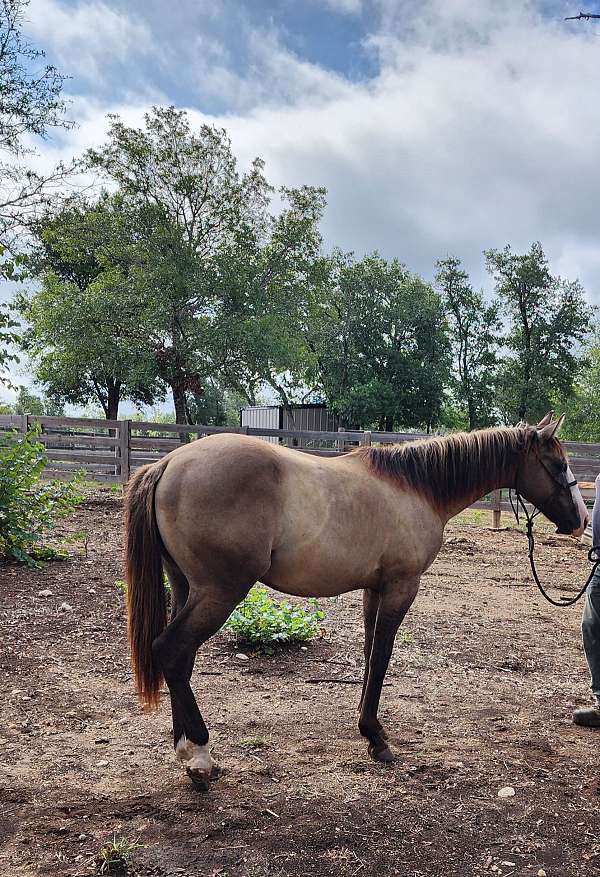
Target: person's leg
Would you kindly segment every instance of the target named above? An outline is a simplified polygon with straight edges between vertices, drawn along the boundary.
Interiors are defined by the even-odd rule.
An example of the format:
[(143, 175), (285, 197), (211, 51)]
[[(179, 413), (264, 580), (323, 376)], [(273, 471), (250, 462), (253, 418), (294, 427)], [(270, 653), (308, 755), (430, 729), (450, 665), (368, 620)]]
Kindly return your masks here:
[(591, 690), (596, 702), (595, 706), (588, 708), (576, 710), (573, 715), (574, 723), (597, 727), (600, 727), (600, 567), (596, 572), (587, 590), (581, 624), (583, 645), (590, 674)]

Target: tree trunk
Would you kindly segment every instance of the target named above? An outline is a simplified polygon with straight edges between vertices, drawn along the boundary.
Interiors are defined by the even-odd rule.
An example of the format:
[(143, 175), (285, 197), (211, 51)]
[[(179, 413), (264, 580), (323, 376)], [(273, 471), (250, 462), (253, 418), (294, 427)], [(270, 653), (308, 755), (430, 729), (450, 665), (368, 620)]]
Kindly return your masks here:
[(106, 416), (108, 420), (118, 420), (118, 410), (120, 399), (121, 381), (111, 379), (107, 383), (108, 396), (107, 397)]
[(171, 388), (173, 396), (176, 422), (178, 424), (187, 424), (187, 406), (186, 402), (185, 391), (179, 383), (171, 385)]

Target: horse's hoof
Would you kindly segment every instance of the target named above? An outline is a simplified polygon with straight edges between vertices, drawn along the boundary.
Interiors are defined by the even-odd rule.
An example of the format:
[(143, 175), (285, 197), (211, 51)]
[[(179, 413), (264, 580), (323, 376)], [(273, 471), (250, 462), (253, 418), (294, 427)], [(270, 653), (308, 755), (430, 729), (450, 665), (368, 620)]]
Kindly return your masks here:
[(211, 782), (215, 781), (222, 775), (223, 771), (216, 762), (213, 762), (211, 769), (207, 770), (200, 768), (186, 767), (186, 772), (196, 787), (203, 791), (208, 791)]
[(210, 781), (216, 779), (220, 774), (220, 770), (210, 753), (208, 744), (200, 745), (188, 740), (184, 736), (178, 742), (176, 748), (176, 757), (184, 766), (187, 774), (192, 780), (195, 786), (204, 791), (208, 790)]
[(396, 761), (396, 757), (391, 749), (384, 740), (376, 745), (370, 744), (368, 748), (368, 753), (373, 760), (380, 763), (390, 764)]
[(208, 772), (194, 768), (186, 768), (186, 772), (192, 781), (195, 787), (200, 790), (205, 792), (209, 790), (211, 776)]

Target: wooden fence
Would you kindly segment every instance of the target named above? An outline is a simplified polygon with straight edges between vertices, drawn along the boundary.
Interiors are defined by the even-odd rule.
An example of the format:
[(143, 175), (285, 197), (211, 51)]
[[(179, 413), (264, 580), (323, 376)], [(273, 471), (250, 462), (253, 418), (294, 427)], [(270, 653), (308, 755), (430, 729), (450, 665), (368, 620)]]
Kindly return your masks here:
[[(24, 433), (35, 427), (40, 430), (38, 440), (45, 445), (49, 463), (45, 471), (48, 477), (66, 477), (84, 469), (89, 479), (125, 484), (133, 470), (146, 463), (154, 462), (184, 442), (215, 433), (237, 433), (270, 439), (303, 452), (326, 456), (337, 456), (359, 446), (382, 445), (414, 440), (425, 436), (421, 434), (368, 431), (352, 431), (322, 432), (254, 427), (223, 427), (147, 422), (127, 419), (111, 421), (102, 419), (38, 416), (34, 415), (0, 415), (0, 434), (11, 432)], [(572, 470), (580, 482), (586, 503), (592, 504), (594, 492), (593, 482), (600, 469), (600, 444), (564, 442)], [(494, 526), (500, 526), (500, 512), (511, 508), (504, 491), (494, 491), (490, 496), (474, 504), (473, 508), (494, 510)]]

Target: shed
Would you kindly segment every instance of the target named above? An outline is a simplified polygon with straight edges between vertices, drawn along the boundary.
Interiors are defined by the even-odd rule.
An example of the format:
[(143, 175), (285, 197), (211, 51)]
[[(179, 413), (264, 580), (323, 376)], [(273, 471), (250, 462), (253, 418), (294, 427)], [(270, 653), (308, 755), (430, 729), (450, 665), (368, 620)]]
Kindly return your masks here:
[[(292, 405), (289, 409), (282, 405), (262, 406), (249, 406), (240, 410), (240, 425), (256, 428), (321, 431), (337, 431), (339, 426), (339, 419), (322, 403)], [(273, 442), (278, 443), (278, 437), (268, 437)]]

